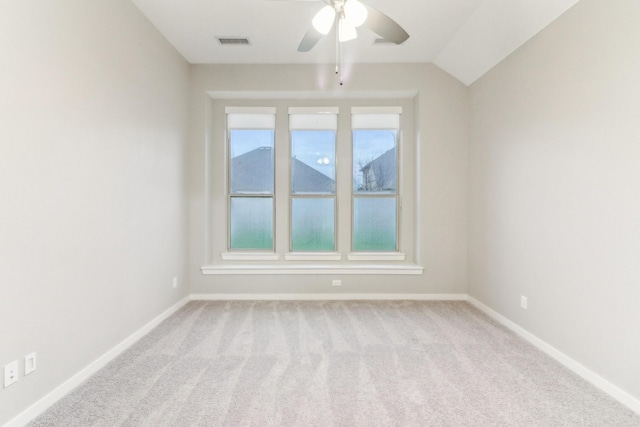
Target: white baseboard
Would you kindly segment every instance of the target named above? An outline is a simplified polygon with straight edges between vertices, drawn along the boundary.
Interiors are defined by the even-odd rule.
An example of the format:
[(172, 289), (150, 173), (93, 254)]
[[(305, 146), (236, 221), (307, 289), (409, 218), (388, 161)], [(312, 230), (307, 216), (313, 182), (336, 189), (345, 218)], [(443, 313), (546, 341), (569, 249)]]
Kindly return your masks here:
[(176, 312), (190, 301), (189, 295), (169, 308), (138, 330), (86, 367), (8, 422), (4, 427), (21, 427), (34, 419), (66, 395), (96, 372), (101, 369), (166, 319)]
[(257, 301), (266, 300), (271, 301), (276, 300), (289, 301), (302, 300), (300, 301), (314, 300), (329, 301), (333, 300), (337, 301), (342, 300), (410, 300), (433, 301), (463, 301), (467, 300), (467, 294), (400, 294), (382, 293), (376, 294), (366, 293), (327, 293), (305, 294), (284, 294), (276, 293), (274, 294), (191, 294), (191, 300), (216, 301), (222, 301), (226, 300), (237, 301)]
[(636, 398), (600, 376), (565, 354), (500, 314), (474, 298), (467, 295), (467, 301), (474, 306), (533, 345), (578, 375), (632, 410), (640, 415), (640, 401)]

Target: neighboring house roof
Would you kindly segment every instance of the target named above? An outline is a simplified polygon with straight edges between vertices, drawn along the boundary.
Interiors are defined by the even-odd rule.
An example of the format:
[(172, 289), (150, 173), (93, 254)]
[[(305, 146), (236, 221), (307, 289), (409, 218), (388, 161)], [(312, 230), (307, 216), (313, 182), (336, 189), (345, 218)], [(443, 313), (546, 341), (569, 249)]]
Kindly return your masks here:
[(314, 168), (299, 160), (294, 158), (292, 162), (293, 192), (296, 193), (333, 193), (335, 190), (335, 181)]
[(361, 168), (365, 182), (370, 182), (371, 184), (369, 190), (396, 190), (397, 172), (397, 163), (396, 148), (394, 147), (373, 160)]
[[(273, 149), (269, 147), (260, 147), (231, 159), (231, 174), (232, 192), (236, 193), (251, 192), (269, 192), (273, 191), (274, 164), (273, 159)], [(292, 192), (305, 193), (333, 193), (335, 188), (335, 181), (312, 167), (299, 160), (294, 158), (292, 162), (292, 172), (294, 187)]]
[(273, 192), (274, 171), (273, 152), (271, 147), (261, 147), (235, 157), (231, 159), (231, 176), (232, 192), (236, 193), (251, 192), (249, 193), (269, 192)]

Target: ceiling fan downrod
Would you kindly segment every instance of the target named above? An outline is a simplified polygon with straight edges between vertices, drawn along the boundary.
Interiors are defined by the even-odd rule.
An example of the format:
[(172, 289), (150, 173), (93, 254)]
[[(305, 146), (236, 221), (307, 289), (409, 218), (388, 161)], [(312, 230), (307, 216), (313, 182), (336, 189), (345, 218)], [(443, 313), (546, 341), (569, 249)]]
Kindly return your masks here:
[[(343, 85), (342, 70), (342, 48), (339, 35), (339, 31), (335, 30), (336, 50), (336, 57), (335, 74), (338, 75), (339, 83), (340, 87)], [(336, 17), (336, 20), (342, 19), (340, 17)]]

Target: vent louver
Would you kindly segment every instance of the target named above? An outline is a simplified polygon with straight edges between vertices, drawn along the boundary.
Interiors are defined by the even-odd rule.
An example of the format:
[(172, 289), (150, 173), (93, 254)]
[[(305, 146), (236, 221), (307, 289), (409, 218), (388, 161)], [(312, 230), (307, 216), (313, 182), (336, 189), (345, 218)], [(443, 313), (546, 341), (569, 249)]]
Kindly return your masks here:
[(221, 45), (230, 45), (239, 46), (246, 45), (244, 46), (250, 45), (249, 39), (244, 37), (216, 37), (218, 41)]

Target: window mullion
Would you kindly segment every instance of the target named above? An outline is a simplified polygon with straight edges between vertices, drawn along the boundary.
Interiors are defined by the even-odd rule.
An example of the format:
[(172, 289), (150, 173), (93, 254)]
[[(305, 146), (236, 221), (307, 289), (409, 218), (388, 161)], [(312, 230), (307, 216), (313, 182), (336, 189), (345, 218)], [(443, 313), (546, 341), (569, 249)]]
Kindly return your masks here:
[(336, 161), (337, 177), (336, 196), (337, 218), (337, 249), (342, 252), (347, 252), (351, 246), (352, 223), (351, 218), (352, 204), (351, 195), (352, 179), (351, 174), (352, 154), (350, 114), (346, 111), (338, 116), (337, 142)]
[(276, 252), (281, 253), (288, 252), (289, 242), (290, 217), (289, 212), (289, 199), (288, 195), (289, 189), (289, 169), (290, 153), (288, 123), (288, 119), (286, 103), (281, 103), (277, 108), (276, 123), (275, 141), (276, 146), (275, 169), (275, 214), (276, 218), (275, 227), (276, 231), (275, 240), (275, 244)]

